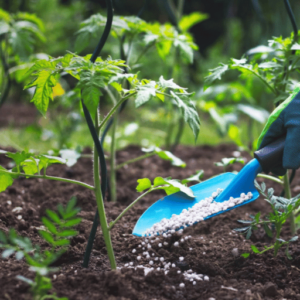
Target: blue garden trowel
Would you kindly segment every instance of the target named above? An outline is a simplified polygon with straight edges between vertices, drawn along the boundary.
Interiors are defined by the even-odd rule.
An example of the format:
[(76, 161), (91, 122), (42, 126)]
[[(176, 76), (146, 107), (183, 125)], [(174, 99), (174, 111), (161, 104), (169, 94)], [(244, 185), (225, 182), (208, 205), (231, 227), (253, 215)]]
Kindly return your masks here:
[(197, 203), (210, 196), (218, 189), (222, 189), (224, 191), (213, 201), (222, 202), (226, 201), (231, 197), (237, 198), (242, 193), (246, 193), (250, 192), (254, 195), (251, 199), (222, 211), (209, 216), (205, 220), (254, 201), (260, 196), (254, 185), (254, 182), (257, 174), (263, 171), (267, 173), (275, 166), (281, 164), (285, 141), (285, 137), (282, 137), (258, 151), (254, 153), (255, 158), (248, 163), (238, 174), (226, 173), (219, 175), (208, 180), (190, 187), (195, 195), (195, 198), (191, 198), (182, 192), (178, 192), (160, 199), (145, 211), (138, 221), (132, 233), (137, 236), (144, 236), (146, 230), (150, 228), (156, 223), (160, 222), (163, 218), (170, 219), (173, 214), (179, 215), (183, 209), (187, 209), (192, 207)]

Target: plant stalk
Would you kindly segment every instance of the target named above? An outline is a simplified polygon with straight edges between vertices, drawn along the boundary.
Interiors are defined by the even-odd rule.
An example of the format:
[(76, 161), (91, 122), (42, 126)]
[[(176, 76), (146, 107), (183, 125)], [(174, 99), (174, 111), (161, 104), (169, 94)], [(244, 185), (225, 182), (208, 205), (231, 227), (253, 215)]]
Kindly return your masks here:
[(111, 149), (110, 158), (110, 185), (111, 197), (111, 201), (115, 202), (117, 199), (117, 194), (116, 175), (116, 131), (118, 120), (117, 116), (116, 115), (113, 119), (113, 122), (111, 136), (112, 140), (111, 141), (111, 146), (110, 151)]
[(115, 220), (111, 222), (109, 226), (109, 230), (111, 230), (114, 226), (127, 212), (129, 210), (141, 199), (146, 195), (151, 192), (157, 190), (161, 189), (159, 188), (150, 188), (150, 189), (141, 195), (135, 200), (126, 208), (125, 208)]
[[(290, 187), (288, 170), (284, 176), (284, 184), (285, 196), (287, 199), (291, 199), (291, 191)], [(292, 235), (295, 235), (296, 231), (295, 220), (294, 212), (292, 212), (290, 218), (290, 227)]]
[(137, 92), (135, 92), (133, 93), (128, 95), (122, 98), (110, 111), (105, 117), (102, 121), (98, 127), (99, 132), (102, 128), (110, 118), (117, 110), (120, 105), (121, 107), (121, 104), (131, 97), (137, 94)]
[(154, 152), (152, 153), (148, 153), (146, 154), (135, 158), (124, 162), (120, 164), (115, 167), (115, 170), (117, 170), (125, 166), (126, 165), (136, 162), (140, 160), (142, 160), (149, 157), (156, 155), (156, 153)]
[[(94, 177), (95, 193), (98, 210), (100, 221), (100, 223), (107, 251), (111, 267), (114, 271), (116, 268), (116, 264), (113, 247), (112, 246), (111, 237), (108, 228), (107, 220), (105, 210), (104, 203), (102, 195), (100, 180), (99, 163), (99, 158), (96, 149), (94, 149)], [(98, 126), (98, 122), (99, 118), (97, 112), (95, 122), (95, 127), (97, 128)]]
[(284, 182), (278, 178), (277, 178), (273, 176), (260, 173), (256, 176), (258, 177), (268, 179), (273, 181), (282, 185), (284, 185)]
[(1, 173), (6, 173), (10, 175), (23, 176), (29, 178), (45, 179), (69, 183), (76, 184), (91, 190), (95, 190), (96, 189), (92, 186), (88, 184), (78, 181), (64, 178), (52, 176), (42, 175), (30, 175), (23, 173), (13, 172), (2, 170), (1, 169)]

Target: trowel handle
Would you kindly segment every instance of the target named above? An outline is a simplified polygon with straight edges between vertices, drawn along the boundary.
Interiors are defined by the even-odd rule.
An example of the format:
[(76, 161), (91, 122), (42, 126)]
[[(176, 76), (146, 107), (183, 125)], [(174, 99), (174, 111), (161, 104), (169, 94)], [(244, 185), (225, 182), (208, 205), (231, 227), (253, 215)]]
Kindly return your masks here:
[(259, 150), (254, 152), (254, 156), (259, 162), (264, 172), (267, 173), (275, 166), (282, 165), (282, 159), (286, 136), (283, 136)]

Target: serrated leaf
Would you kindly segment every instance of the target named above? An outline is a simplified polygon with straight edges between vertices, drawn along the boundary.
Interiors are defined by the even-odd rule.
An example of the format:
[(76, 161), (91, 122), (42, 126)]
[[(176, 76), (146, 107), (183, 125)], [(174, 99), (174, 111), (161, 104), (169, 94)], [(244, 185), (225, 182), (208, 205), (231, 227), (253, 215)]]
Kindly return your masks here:
[(136, 107), (139, 107), (150, 100), (151, 98), (156, 96), (156, 83), (153, 81), (151, 81), (147, 83), (138, 87), (138, 91), (136, 96), (135, 103)]
[(167, 80), (164, 79), (163, 76), (160, 76), (159, 81), (159, 86), (160, 84), (161, 88), (166, 89), (168, 88), (178, 90), (185, 90), (185, 89), (181, 87), (175, 83), (174, 83), (173, 79)]
[(193, 63), (194, 53), (193, 55), (193, 50), (189, 43), (186, 41), (178, 39), (175, 39), (174, 44), (174, 46), (179, 48), (182, 55), (187, 58), (187, 59), (189, 63)]
[(0, 167), (0, 192), (2, 192), (6, 190), (7, 188), (13, 184), (13, 176), (8, 173), (4, 173), (4, 171), (7, 172), (7, 170), (1, 166)]
[(73, 210), (67, 213), (68, 212), (65, 212), (64, 217), (63, 216), (64, 220), (67, 220), (74, 217), (80, 212), (80, 208), (74, 208)]
[(8, 152), (7, 151), (6, 156), (14, 160), (17, 165), (18, 165), (24, 161), (32, 156), (32, 154), (24, 151), (20, 152), (15, 152), (17, 153)]
[(228, 65), (222, 64), (220, 64), (220, 66), (214, 69), (209, 70), (210, 72), (210, 76), (209, 74), (206, 78), (205, 76), (204, 86), (204, 90), (205, 90), (216, 80), (220, 80), (221, 78), (224, 74), (229, 69)]
[(42, 114), (44, 117), (48, 109), (50, 99), (51, 100), (53, 101), (53, 92), (52, 88), (58, 83), (59, 74), (55, 72), (47, 70), (43, 70), (39, 71), (37, 76), (38, 76), (33, 82), (27, 85), (26, 85), (24, 89), (29, 89), (27, 88), (35, 87), (35, 90), (33, 98), (31, 100)]
[(137, 180), (138, 184), (138, 187), (137, 185), (136, 189), (138, 192), (142, 192), (147, 189), (151, 188), (152, 185), (150, 180), (147, 178), (142, 178), (144, 179), (139, 179)]
[(196, 140), (200, 131), (200, 119), (194, 103), (185, 95), (184, 94), (174, 93), (172, 90), (170, 93), (174, 102), (179, 109), (181, 113), (181, 115), (188, 124), (192, 130), (193, 133)]
[(258, 65), (259, 68), (264, 69), (282, 68), (283, 67), (279, 64), (275, 62), (270, 61), (268, 62), (264, 62)]
[(12, 255), (15, 251), (14, 249), (7, 249), (3, 251), (2, 254), (2, 258), (7, 258)]
[(96, 71), (92, 70), (88, 69), (90, 70), (83, 70), (80, 74), (80, 81), (79, 81), (77, 86), (82, 90), (82, 97), (84, 101), (84, 102), (93, 117), (95, 115), (99, 103), (100, 97), (102, 93), (100, 89), (105, 87), (106, 85), (104, 81), (103, 75), (96, 72)]
[(26, 160), (21, 163), (22, 168), (25, 173), (25, 174), (29, 175), (33, 175), (37, 173), (39, 172), (37, 171), (41, 171), (42, 166), (38, 163), (40, 163), (40, 160), (33, 157), (30, 157), (32, 158)]

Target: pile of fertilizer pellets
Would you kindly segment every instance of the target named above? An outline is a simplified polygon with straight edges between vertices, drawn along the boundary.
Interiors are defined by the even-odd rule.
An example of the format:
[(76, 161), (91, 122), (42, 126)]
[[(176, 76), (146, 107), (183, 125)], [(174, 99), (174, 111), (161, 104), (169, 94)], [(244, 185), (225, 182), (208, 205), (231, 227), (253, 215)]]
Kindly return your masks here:
[[(158, 254), (160, 248), (172, 246), (169, 239), (173, 236), (170, 234), (163, 234), (163, 235), (155, 237), (144, 238), (138, 246), (130, 251), (135, 255), (135, 259), (131, 262), (125, 264), (124, 267), (126, 268), (139, 269), (143, 269), (145, 277), (149, 273), (153, 271), (160, 271), (167, 275), (172, 268), (177, 268), (177, 274), (182, 274), (185, 281), (189, 281), (192, 285), (196, 285), (198, 281), (209, 281), (209, 277), (205, 275), (194, 273), (192, 269), (182, 272), (178, 266), (178, 262), (182, 263), (186, 259), (182, 256), (178, 258), (177, 263), (168, 261), (163, 257)], [(173, 243), (173, 246), (180, 247), (180, 245), (184, 245), (187, 240), (191, 238), (190, 234), (189, 236), (184, 237)], [(181, 282), (178, 287), (180, 289), (185, 289), (185, 283)], [(182, 236), (183, 230), (179, 230), (176, 234)], [(189, 248), (190, 251), (194, 249)], [(122, 269), (119, 266), (118, 269)]]
[(215, 202), (214, 200), (222, 191), (222, 189), (218, 189), (216, 192), (212, 193), (212, 196), (204, 199), (196, 204), (192, 207), (187, 209), (183, 209), (179, 215), (173, 214), (171, 218), (169, 219), (164, 218), (159, 222), (155, 224), (144, 232), (144, 236), (151, 236), (160, 234), (160, 235), (166, 232), (174, 233), (177, 230), (181, 228), (185, 228), (194, 224), (202, 221), (206, 218), (221, 211), (225, 211), (230, 208), (242, 203), (245, 201), (250, 200), (254, 195), (250, 192), (241, 194), (239, 198), (230, 197), (230, 199), (226, 201), (220, 202)]
[[(193, 285), (196, 285), (198, 281), (209, 281), (209, 277), (207, 275), (194, 273), (192, 269), (182, 272), (175, 262), (166, 261), (164, 257), (158, 255), (158, 251), (160, 248), (172, 246), (179, 247), (185, 243), (185, 241), (191, 238), (191, 236), (186, 236), (182, 238), (170, 245), (170, 239), (173, 234), (179, 235), (183, 235), (183, 229), (198, 222), (202, 221), (207, 217), (218, 212), (227, 210), (227, 209), (243, 202), (251, 199), (253, 196), (250, 191), (247, 195), (242, 193), (239, 198), (235, 198), (231, 197), (228, 201), (220, 202), (222, 203), (212, 201), (223, 191), (219, 188), (216, 192), (212, 193), (212, 196), (205, 199), (196, 204), (191, 208), (185, 209), (178, 215), (174, 215), (169, 219), (164, 219), (160, 222), (155, 224), (151, 228), (146, 231), (142, 241), (136, 248), (132, 249), (132, 252), (135, 256), (135, 260), (124, 265), (124, 268), (143, 269), (145, 277), (150, 271), (162, 271), (166, 276), (171, 268), (177, 268), (177, 273), (183, 275), (184, 280), (189, 282)], [(181, 282), (178, 287), (180, 289), (185, 289), (185, 283)], [(183, 257), (178, 257), (178, 262), (183, 262), (185, 258)], [(190, 251), (194, 249), (189, 248)]]

